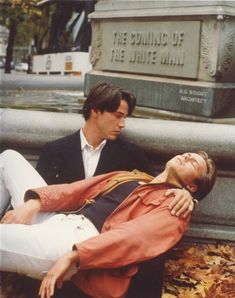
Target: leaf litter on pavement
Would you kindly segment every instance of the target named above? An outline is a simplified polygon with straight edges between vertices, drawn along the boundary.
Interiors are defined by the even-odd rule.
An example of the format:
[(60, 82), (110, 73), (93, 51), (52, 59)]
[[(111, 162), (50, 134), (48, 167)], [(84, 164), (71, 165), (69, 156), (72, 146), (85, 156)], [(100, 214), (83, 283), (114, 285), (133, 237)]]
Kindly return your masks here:
[(164, 273), (164, 286), (162, 298), (224, 298), (235, 298), (235, 246), (231, 246), (226, 244), (189, 244), (182, 246), (180, 245), (173, 249), (166, 263)]
[[(235, 246), (232, 246), (224, 244), (188, 244), (184, 243), (179, 245), (172, 250), (166, 262), (164, 273), (164, 285), (162, 298), (235, 298)], [(24, 288), (24, 277), (13, 273), (2, 273), (1, 280), (0, 298), (32, 298), (31, 294)]]

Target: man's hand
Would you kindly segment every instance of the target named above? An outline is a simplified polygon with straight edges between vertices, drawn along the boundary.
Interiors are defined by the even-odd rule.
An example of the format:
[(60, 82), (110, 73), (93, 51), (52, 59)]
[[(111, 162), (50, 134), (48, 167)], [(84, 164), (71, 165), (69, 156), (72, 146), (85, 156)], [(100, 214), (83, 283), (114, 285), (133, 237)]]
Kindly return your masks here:
[(1, 221), (1, 224), (31, 224), (33, 218), (40, 209), (41, 208), (41, 204), (39, 200), (35, 199), (36, 200), (30, 200), (25, 203), (21, 206), (7, 212), (6, 213), (3, 217)]
[(194, 206), (193, 199), (190, 193), (190, 192), (185, 189), (170, 189), (166, 191), (165, 195), (168, 196), (174, 196), (174, 198), (172, 202), (171, 202), (168, 207), (170, 211), (171, 209), (171, 214), (177, 216), (181, 216), (184, 218), (186, 218), (193, 210)]
[(61, 288), (63, 283), (63, 279), (66, 273), (72, 264), (77, 260), (78, 256), (77, 251), (72, 251), (59, 258), (55, 264), (48, 272), (45, 277), (42, 281), (39, 291), (39, 294), (41, 298), (50, 298), (54, 293), (55, 285), (59, 288)]

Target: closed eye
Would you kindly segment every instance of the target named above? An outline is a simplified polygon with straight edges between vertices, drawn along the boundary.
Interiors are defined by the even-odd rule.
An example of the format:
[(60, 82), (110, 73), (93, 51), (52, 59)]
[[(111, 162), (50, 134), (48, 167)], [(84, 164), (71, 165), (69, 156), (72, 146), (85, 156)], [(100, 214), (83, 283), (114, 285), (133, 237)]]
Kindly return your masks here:
[(117, 118), (124, 118), (124, 120), (127, 116), (120, 112), (116, 112), (114, 113)]

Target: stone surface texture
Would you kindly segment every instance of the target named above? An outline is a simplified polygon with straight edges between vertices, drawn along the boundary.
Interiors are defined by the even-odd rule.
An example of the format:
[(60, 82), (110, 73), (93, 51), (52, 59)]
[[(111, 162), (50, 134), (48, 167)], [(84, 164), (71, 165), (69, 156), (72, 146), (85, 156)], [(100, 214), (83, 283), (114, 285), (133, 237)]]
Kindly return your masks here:
[[(188, 232), (189, 237), (204, 238), (211, 238), (220, 240), (235, 241), (235, 221), (234, 217), (235, 211), (235, 126), (223, 124), (198, 123), (179, 121), (156, 120), (136, 118), (128, 118), (126, 124), (125, 135), (145, 150), (157, 173), (161, 170), (166, 160), (177, 154), (185, 152), (194, 152), (200, 150), (205, 150), (216, 161), (218, 169), (218, 177), (216, 185), (212, 191), (195, 209), (193, 214), (192, 223)], [(1, 150), (9, 148), (18, 150), (35, 165), (38, 157), (39, 152), (44, 143), (74, 132), (84, 123), (82, 116), (75, 114), (34, 111), (28, 111), (8, 109), (0, 109), (1, 123)]]
[[(224, 107), (231, 105), (235, 106), (234, 100), (235, 96), (235, 1), (131, 1), (99, 0), (95, 6), (95, 10), (90, 16), (92, 28), (91, 62), (94, 69), (86, 75), (86, 91), (90, 90), (93, 83), (108, 77), (110, 81), (124, 87), (128, 85), (130, 90), (134, 92), (138, 99), (138, 104), (143, 106), (209, 117), (213, 117), (223, 112)], [(141, 85), (141, 90), (137, 87)]]

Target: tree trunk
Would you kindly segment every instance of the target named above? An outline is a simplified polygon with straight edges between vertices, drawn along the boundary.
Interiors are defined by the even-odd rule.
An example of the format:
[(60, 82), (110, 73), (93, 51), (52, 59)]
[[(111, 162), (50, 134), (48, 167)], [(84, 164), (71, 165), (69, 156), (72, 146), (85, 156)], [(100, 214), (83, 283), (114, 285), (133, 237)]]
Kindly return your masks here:
[(6, 60), (5, 69), (5, 73), (10, 73), (11, 71), (11, 63), (13, 59), (13, 52), (14, 42), (16, 34), (16, 29), (17, 25), (16, 21), (11, 19), (10, 24), (9, 34), (8, 39), (8, 43), (6, 51)]

